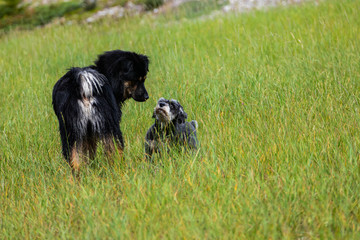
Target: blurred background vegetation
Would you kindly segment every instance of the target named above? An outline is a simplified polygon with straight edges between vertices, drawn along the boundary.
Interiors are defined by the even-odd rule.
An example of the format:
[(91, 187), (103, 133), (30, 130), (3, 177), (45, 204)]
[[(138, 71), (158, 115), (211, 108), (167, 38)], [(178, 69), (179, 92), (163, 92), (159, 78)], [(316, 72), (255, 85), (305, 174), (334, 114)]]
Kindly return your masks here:
[(139, 7), (145, 11), (150, 11), (160, 6), (164, 3), (164, 0), (137, 0), (133, 1), (123, 0), (106, 1), (102, 0), (72, 0), (68, 1), (56, 0), (0, 0), (0, 34), (14, 28), (29, 29), (39, 26), (46, 25), (56, 18), (69, 17), (73, 20), (82, 20), (92, 14), (101, 9), (116, 6), (122, 7), (131, 4)]
[(19, 12), (20, 11), (20, 7), (19, 6), (21, 2), (22, 4), (22, 0), (3, 0), (1, 1), (0, 2), (0, 16), (1, 18), (7, 15), (13, 15)]

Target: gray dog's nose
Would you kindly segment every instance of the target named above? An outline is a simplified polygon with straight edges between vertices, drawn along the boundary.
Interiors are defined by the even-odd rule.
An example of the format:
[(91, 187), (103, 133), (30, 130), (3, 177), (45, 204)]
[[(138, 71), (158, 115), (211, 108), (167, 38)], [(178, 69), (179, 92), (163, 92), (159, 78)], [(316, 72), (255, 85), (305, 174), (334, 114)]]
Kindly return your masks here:
[(160, 108), (161, 107), (164, 107), (165, 105), (165, 103), (159, 103)]

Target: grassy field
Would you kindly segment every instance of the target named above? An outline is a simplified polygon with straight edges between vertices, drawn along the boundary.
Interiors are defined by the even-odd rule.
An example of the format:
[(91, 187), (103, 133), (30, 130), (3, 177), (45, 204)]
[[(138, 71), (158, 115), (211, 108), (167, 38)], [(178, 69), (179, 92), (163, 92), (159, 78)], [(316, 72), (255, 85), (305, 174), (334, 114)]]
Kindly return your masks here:
[[(240, 15), (219, 16), (211, 19), (172, 20), (168, 18), (154, 18), (129, 19), (116, 22), (110, 20), (94, 25), (55, 26), (31, 31), (13, 31), (0, 40), (0, 239), (62, 238), (67, 239), (112, 239), (127, 238), (150, 239), (168, 238), (181, 239), (360, 239), (360, 111), (360, 34), (359, 1), (344, 0), (257, 12)], [(57, 120), (51, 106), (52, 87), (70, 66), (85, 66), (91, 64), (99, 53), (113, 49), (126, 49), (146, 54), (152, 59), (146, 85), (151, 98), (144, 104), (129, 100), (123, 110), (122, 128), (126, 146), (123, 160), (118, 159), (113, 166), (106, 165), (100, 150), (97, 159), (83, 171), (80, 184), (74, 182), (69, 168), (61, 155)], [(173, 152), (150, 163), (143, 160), (143, 145), (145, 133), (153, 122), (151, 115), (156, 102), (159, 97), (179, 99), (191, 120), (195, 119), (199, 122), (198, 137), (202, 147), (196, 154), (189, 155)]]

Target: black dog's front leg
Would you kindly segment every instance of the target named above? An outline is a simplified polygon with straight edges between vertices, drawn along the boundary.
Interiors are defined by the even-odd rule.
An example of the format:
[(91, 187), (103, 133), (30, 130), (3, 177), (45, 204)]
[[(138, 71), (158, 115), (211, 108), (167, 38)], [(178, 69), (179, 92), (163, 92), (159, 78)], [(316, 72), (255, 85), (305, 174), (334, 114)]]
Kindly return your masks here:
[(115, 154), (118, 154), (122, 159), (124, 147), (124, 143), (122, 135), (122, 133), (118, 124), (116, 124), (114, 130), (108, 135), (103, 138), (103, 142), (105, 150), (106, 155), (109, 163), (112, 165), (114, 161)]

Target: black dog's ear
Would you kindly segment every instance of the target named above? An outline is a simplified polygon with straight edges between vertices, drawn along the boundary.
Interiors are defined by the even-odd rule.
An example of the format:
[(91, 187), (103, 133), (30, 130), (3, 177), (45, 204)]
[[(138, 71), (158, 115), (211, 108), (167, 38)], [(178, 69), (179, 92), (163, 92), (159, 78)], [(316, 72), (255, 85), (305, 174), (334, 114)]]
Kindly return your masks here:
[(134, 66), (133, 62), (124, 57), (119, 57), (110, 64), (108, 65), (104, 65), (104, 63), (99, 60), (96, 62), (95, 63), (98, 68), (101, 69), (106, 72), (110, 75), (112, 76), (116, 76), (120, 73), (121, 74), (127, 74), (131, 72), (133, 70)]
[(132, 61), (124, 61), (121, 65), (122, 70), (125, 74), (130, 72), (133, 71), (134, 65)]
[(185, 123), (185, 122), (187, 118), (187, 113), (182, 109), (184, 108), (180, 107), (178, 117), (177, 115), (177, 120), (179, 124)]

